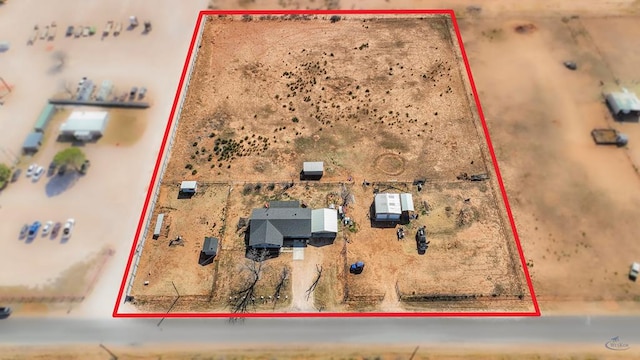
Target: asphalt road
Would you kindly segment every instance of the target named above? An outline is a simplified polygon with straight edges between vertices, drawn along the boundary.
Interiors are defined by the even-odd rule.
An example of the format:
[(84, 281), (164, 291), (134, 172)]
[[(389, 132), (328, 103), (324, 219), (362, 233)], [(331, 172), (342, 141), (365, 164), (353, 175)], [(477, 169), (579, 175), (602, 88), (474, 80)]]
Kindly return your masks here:
[(610, 339), (617, 336), (631, 348), (640, 346), (640, 317), (550, 317), (505, 319), (489, 318), (381, 318), (333, 319), (248, 319), (235, 323), (222, 319), (166, 319), (158, 326), (159, 320), (149, 319), (112, 319), (98, 320), (42, 318), (11, 318), (0, 321), (0, 345), (32, 345), (98, 343), (118, 345), (205, 343), (213, 344), (278, 343), (286, 339), (288, 344), (339, 343), (352, 345), (367, 344), (456, 344), (466, 343), (505, 345), (514, 344), (580, 344), (603, 345)]

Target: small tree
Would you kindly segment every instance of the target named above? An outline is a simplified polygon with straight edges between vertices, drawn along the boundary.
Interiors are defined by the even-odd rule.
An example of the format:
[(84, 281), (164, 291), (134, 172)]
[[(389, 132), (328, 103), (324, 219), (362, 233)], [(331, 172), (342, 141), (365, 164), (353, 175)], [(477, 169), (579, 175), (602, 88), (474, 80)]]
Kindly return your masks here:
[(62, 150), (55, 155), (53, 161), (56, 166), (60, 166), (65, 165), (70, 166), (77, 171), (82, 165), (86, 159), (85, 155), (81, 149), (77, 147), (71, 147), (66, 149)]
[(7, 165), (0, 163), (0, 189), (4, 188), (5, 184), (6, 185), (10, 178), (11, 174), (11, 170)]

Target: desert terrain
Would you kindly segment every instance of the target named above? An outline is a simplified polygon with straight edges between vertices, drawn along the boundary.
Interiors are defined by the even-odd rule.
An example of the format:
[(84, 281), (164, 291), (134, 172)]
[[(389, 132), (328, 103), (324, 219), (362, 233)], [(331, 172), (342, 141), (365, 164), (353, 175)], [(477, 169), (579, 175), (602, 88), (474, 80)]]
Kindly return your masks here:
[(124, 359), (209, 359), (213, 360), (224, 359), (233, 360), (248, 359), (263, 360), (276, 358), (285, 360), (304, 359), (311, 360), (322, 359), (345, 360), (390, 360), (403, 359), (426, 360), (430, 359), (467, 360), (475, 359), (484, 360), (496, 359), (507, 360), (587, 360), (636, 359), (639, 352), (632, 349), (613, 353), (596, 347), (577, 344), (571, 347), (571, 351), (559, 346), (549, 346), (542, 349), (531, 346), (489, 348), (485, 346), (466, 344), (454, 350), (436, 346), (396, 345), (382, 348), (378, 346), (363, 348), (362, 347), (330, 344), (331, 351), (314, 345), (306, 346), (294, 346), (287, 348), (275, 348), (271, 345), (258, 345), (250, 350), (235, 348), (229, 345), (213, 346), (209, 345), (181, 346), (171, 347), (166, 345), (162, 346), (123, 347), (119, 346), (81, 346), (71, 349), (56, 347), (27, 348), (23, 347), (3, 348), (0, 359), (15, 360), (29, 359), (66, 360), (100, 360), (109, 358), (111, 354)]
[[(366, 3), (368, 8), (454, 8), (477, 87), (526, 257), (543, 313), (638, 313), (640, 288), (627, 279), (629, 265), (639, 257), (635, 220), (640, 192), (637, 170), (640, 157), (636, 143), (640, 138), (639, 127), (632, 123), (614, 123), (602, 100), (602, 92), (623, 87), (639, 93), (639, 75), (633, 64), (637, 62), (635, 53), (637, 18), (640, 14), (640, 3), (634, 0), (590, 1), (522, 1), (518, 2), (492, 1), (375, 1)], [(365, 6), (357, 1), (274, 1), (259, 3), (253, 1), (225, 2), (244, 9), (269, 8), (328, 8), (357, 9)], [(589, 134), (594, 127), (615, 127), (629, 136), (629, 144), (624, 150), (595, 146)], [(567, 70), (561, 63), (567, 60), (577, 61), (579, 68), (574, 72)], [(533, 25), (531, 32), (517, 33), (515, 27)], [(225, 1), (213, 1), (210, 6), (224, 8)]]
[[(409, 301), (411, 309), (532, 311), (533, 307), (512, 234), (508, 227), (495, 180), (469, 185), (459, 174), (486, 174), (493, 171), (479, 121), (467, 94), (466, 74), (448, 16), (376, 17), (365, 15), (333, 18), (313, 16), (283, 19), (275, 16), (207, 17), (202, 41), (163, 177), (161, 195), (151, 218), (169, 211), (170, 229), (166, 241), (150, 240), (147, 232), (138, 269), (144, 274), (133, 281), (136, 304), (161, 303), (165, 309), (177, 295), (170, 281), (180, 281), (187, 289), (180, 296), (199, 296), (215, 303), (238, 295), (226, 288), (239, 278), (228, 277), (245, 263), (243, 245), (230, 230), (254, 208), (285, 196), (311, 206), (343, 205), (353, 224), (344, 228), (335, 243), (322, 249), (307, 249), (318, 263), (296, 264), (292, 275), (293, 309), (340, 311), (347, 309), (386, 311), (406, 310), (402, 303)], [(410, 191), (422, 207), (423, 221), (412, 221), (407, 227), (407, 238), (397, 243), (394, 228), (382, 229), (370, 223), (370, 205), (376, 191)], [(195, 262), (204, 238), (214, 232), (223, 245), (211, 272)], [(320, 184), (296, 181), (302, 161), (324, 161), (327, 171)], [(435, 244), (423, 259), (416, 252), (414, 234), (421, 225), (427, 225), (427, 235)], [(177, 188), (182, 180), (194, 180), (205, 186), (190, 200), (177, 199)], [(313, 301), (300, 298), (312, 285), (319, 268), (327, 270)], [(370, 269), (357, 278), (348, 274), (348, 265), (363, 259)], [(175, 249), (164, 244), (181, 235), (188, 244)], [(415, 179), (428, 179), (422, 194), (415, 189)], [(287, 253), (277, 259), (277, 268), (286, 267)], [(229, 184), (228, 201), (221, 203), (228, 190), (221, 184)], [(269, 298), (270, 293), (258, 292), (257, 298)], [(279, 271), (266, 277), (278, 277)], [(182, 224), (189, 217), (190, 225)]]

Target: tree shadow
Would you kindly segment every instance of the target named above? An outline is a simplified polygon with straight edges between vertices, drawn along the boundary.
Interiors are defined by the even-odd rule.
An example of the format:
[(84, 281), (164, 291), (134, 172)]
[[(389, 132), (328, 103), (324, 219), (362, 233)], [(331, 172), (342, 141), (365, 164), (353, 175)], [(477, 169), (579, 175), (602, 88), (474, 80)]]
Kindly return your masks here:
[(80, 176), (77, 172), (73, 171), (69, 171), (63, 175), (56, 175), (50, 178), (45, 187), (45, 190), (48, 197), (51, 197), (59, 195), (73, 186)]

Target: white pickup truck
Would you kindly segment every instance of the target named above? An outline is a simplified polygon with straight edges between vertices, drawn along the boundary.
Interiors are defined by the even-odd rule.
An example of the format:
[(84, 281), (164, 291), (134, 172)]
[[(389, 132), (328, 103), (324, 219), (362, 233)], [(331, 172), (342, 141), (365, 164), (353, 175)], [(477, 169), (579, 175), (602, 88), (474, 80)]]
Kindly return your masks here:
[(632, 281), (636, 281), (637, 278), (640, 271), (640, 263), (636, 262), (634, 262), (631, 266), (630, 272), (629, 273), (629, 277)]

